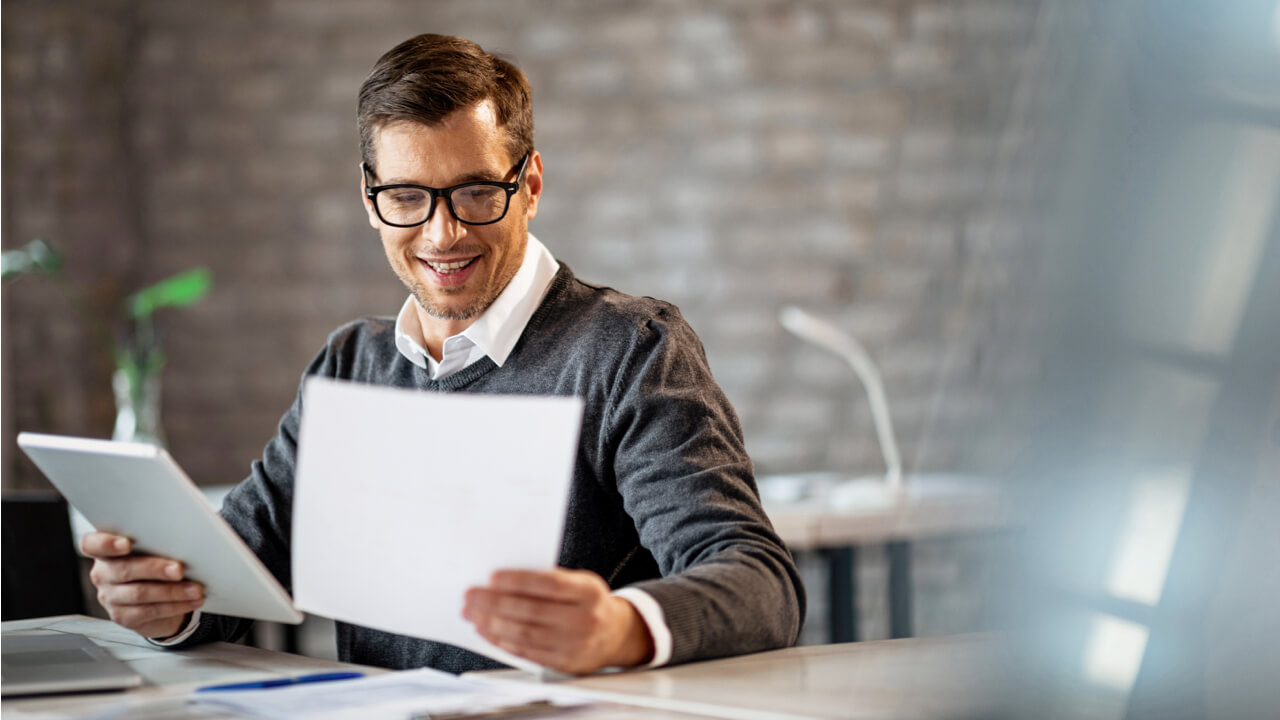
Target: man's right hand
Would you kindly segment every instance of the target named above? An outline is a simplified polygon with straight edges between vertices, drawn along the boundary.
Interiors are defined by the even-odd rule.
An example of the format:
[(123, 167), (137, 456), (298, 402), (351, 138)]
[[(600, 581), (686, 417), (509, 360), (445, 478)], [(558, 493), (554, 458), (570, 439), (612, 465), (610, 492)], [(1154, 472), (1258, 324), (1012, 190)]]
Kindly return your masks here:
[(183, 629), (188, 615), (204, 603), (204, 588), (197, 582), (183, 581), (184, 569), (181, 562), (157, 556), (132, 554), (132, 541), (127, 538), (100, 532), (91, 532), (82, 537), (81, 544), (82, 553), (95, 559), (89, 577), (98, 591), (97, 598), (114, 622), (147, 637), (161, 639), (173, 636)]

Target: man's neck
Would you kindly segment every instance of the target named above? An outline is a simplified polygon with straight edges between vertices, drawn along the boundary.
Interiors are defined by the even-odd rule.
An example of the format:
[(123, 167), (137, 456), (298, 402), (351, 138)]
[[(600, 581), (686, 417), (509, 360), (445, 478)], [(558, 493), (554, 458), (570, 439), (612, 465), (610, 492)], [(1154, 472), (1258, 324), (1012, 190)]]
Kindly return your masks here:
[(443, 357), (443, 344), (446, 339), (463, 332), (477, 320), (479, 315), (460, 320), (441, 319), (431, 315), (416, 302), (414, 308), (417, 315), (425, 349), (436, 362), (441, 362)]

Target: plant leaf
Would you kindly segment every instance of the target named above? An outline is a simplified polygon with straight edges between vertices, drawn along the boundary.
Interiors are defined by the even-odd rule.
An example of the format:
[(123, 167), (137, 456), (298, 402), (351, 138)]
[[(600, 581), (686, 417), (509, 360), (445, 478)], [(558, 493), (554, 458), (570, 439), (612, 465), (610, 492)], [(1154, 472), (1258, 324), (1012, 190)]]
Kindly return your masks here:
[(139, 318), (147, 316), (164, 307), (186, 307), (194, 304), (204, 297), (211, 287), (211, 272), (206, 268), (196, 268), (170, 277), (135, 293), (126, 300), (126, 304), (133, 318)]
[(0, 277), (6, 281), (29, 273), (40, 272), (50, 275), (56, 274), (62, 268), (62, 259), (55, 250), (41, 239), (34, 239), (21, 248), (5, 251), (0, 258)]

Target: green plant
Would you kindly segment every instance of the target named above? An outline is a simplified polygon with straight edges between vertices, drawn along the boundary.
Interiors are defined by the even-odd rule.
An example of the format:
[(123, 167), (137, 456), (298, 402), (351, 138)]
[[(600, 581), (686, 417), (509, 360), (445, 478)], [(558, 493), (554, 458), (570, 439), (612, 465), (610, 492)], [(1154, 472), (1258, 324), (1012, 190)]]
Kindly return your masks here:
[[(139, 290), (123, 300), (122, 315), (129, 325), (115, 342), (114, 354), (117, 371), (125, 375), (131, 400), (138, 405), (146, 379), (157, 377), (163, 369), (166, 359), (157, 334), (154, 315), (160, 309), (171, 307), (188, 307), (200, 301), (213, 285), (210, 271), (203, 267), (182, 272)], [(4, 251), (0, 260), (3, 282), (8, 283), (30, 275), (45, 275), (54, 278), (88, 327), (109, 346), (112, 335), (108, 328), (120, 320), (111, 313), (91, 312), (83, 297), (70, 283), (63, 273), (63, 258), (54, 248), (42, 240), (37, 239), (20, 248)]]
[(131, 332), (116, 345), (116, 366), (129, 376), (131, 387), (139, 388), (144, 378), (160, 374), (165, 362), (165, 355), (157, 337), (153, 315), (157, 310), (168, 307), (187, 307), (195, 304), (206, 295), (212, 284), (211, 272), (206, 268), (198, 268), (177, 274), (143, 289), (125, 299), (125, 309), (132, 325)]

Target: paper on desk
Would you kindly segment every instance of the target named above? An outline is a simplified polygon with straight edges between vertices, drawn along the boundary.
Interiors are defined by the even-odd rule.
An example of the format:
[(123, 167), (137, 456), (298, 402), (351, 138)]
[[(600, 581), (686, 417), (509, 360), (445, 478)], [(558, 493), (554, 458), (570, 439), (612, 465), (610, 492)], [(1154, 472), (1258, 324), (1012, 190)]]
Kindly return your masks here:
[(295, 490), (292, 547), (294, 601), (300, 610), (372, 628), (456, 645), (523, 669), (538, 667), (485, 641), (461, 615), (466, 588), (487, 584), (492, 571), (505, 568), (552, 569), (557, 562), (583, 405), (579, 398), (426, 393), (311, 378), (305, 385)]
[(265, 690), (226, 691), (197, 693), (189, 697), (193, 703), (244, 716), (285, 720), (367, 720), (371, 718), (407, 718), (426, 713), (477, 713), (542, 700), (565, 706), (585, 704), (590, 701), (563, 694), (545, 686), (512, 684), (506, 687), (465, 679), (432, 669), (421, 669), (381, 674), (363, 679), (316, 683), (306, 683)]

